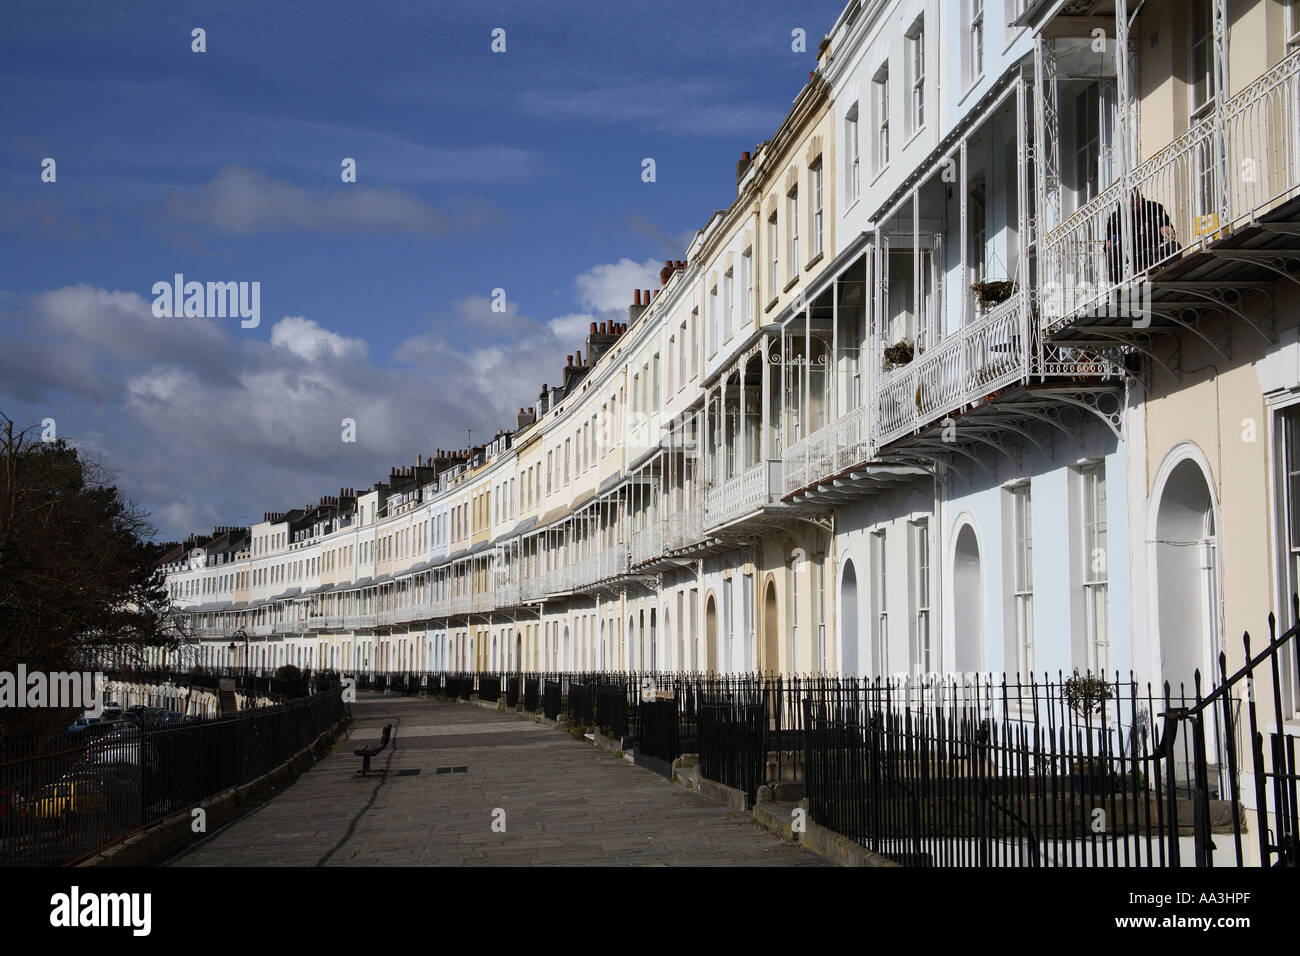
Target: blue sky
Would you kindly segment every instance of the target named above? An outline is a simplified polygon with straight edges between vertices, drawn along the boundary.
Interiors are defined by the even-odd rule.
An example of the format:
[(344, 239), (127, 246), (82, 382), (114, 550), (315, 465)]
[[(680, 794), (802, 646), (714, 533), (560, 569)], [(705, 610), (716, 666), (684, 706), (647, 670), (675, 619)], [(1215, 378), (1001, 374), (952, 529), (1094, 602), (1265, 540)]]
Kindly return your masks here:
[[(512, 421), (580, 343), (589, 320), (625, 318), (632, 288), (655, 286), (662, 259), (685, 257), (686, 244), (712, 211), (731, 202), (738, 154), (773, 133), (813, 68), (816, 46), (842, 8), (839, 2), (597, 4), (28, 2), (8, 0), (0, 12), (0, 410), (23, 426), (54, 417), (59, 433), (104, 462), (167, 538), (299, 505), (344, 486), (365, 487), (421, 452), (463, 445), (469, 427), (478, 441)], [(179, 272), (189, 280), (261, 282), (261, 325), (247, 330), (231, 319), (160, 319), (151, 315), (152, 285)], [(509, 311), (494, 314), (487, 304), (494, 288), (505, 288)], [(341, 443), (341, 418), (357, 419), (357, 443)], [(342, 158), (356, 159), (357, 183), (340, 182)], [(655, 158), (657, 182), (641, 182), (642, 158)], [(190, 51), (194, 27), (206, 29), (206, 53)], [(806, 29), (808, 52), (790, 50), (794, 28)], [(57, 182), (40, 181), (45, 156), (57, 162)], [(492, 29), (505, 29), (506, 52), (491, 52)]]

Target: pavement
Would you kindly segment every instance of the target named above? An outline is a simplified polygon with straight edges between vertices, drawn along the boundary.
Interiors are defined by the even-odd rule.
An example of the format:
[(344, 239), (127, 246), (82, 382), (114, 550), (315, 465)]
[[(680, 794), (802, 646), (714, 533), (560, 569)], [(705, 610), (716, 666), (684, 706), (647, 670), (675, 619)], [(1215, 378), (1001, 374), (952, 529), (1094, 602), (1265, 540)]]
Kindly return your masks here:
[[(827, 866), (826, 860), (757, 826), (749, 814), (735, 813), (652, 772), (546, 724), (462, 701), (357, 695), (349, 737), (283, 792), (216, 832), (169, 864), (177, 866)], [(377, 742), (385, 723), (394, 722), (394, 745), (373, 759), (370, 777), (357, 776), (362, 761), (352, 750)]]

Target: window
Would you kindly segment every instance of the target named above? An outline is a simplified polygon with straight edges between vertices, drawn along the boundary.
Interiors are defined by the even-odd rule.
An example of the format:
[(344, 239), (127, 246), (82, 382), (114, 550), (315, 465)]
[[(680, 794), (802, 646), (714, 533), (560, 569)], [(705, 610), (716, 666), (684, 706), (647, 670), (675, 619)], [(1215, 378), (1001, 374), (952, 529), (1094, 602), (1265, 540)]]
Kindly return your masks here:
[[(1286, 575), (1282, 583), (1286, 593), (1294, 593), (1299, 589), (1297, 583), (1300, 579), (1300, 405), (1292, 405), (1281, 412), (1279, 431), (1280, 446), (1278, 456), (1282, 469), (1279, 482), (1283, 499), (1279, 522), (1282, 527), (1282, 561)], [(1287, 651), (1291, 658), (1291, 665), (1284, 668), (1284, 672), (1293, 676), (1281, 688), (1285, 713), (1295, 713), (1300, 707), (1300, 681), (1295, 664), (1294, 651)], [(1292, 627), (1296, 621), (1287, 621)]]
[(798, 193), (797, 188), (789, 193), (788, 200), (789, 261), (788, 268), (789, 274), (788, 279), (792, 280), (797, 277), (799, 268), (798, 228), (799, 224), (798, 205)]
[(884, 529), (871, 534), (870, 545), (872, 568), (872, 664), (874, 676), (883, 677), (888, 676), (888, 621), (886, 601), (887, 587), (885, 552), (886, 539)]
[(858, 105), (855, 101), (846, 114), (845, 126), (846, 178), (846, 193), (847, 201), (850, 205), (860, 197), (860, 166)]
[(1188, 78), (1189, 100), (1189, 115), (1195, 118), (1207, 111), (1215, 97), (1214, 49), (1212, 7), (1211, 0), (1194, 0), (1187, 6), (1189, 46), (1189, 73)]
[(1014, 549), (1012, 556), (1013, 566), (1012, 581), (1015, 618), (1014, 622), (1018, 672), (1021, 678), (1025, 679), (1034, 672), (1033, 578), (1032, 549), (1032, 508), (1030, 483), (1026, 482), (1011, 489)]
[(693, 377), (697, 375), (699, 371), (698, 362), (699, 351), (698, 344), (698, 333), (699, 321), (698, 308), (692, 310), (690, 319), (691, 331), (691, 341), (690, 345), (691, 355), (691, 373)]
[(552, 490), (552, 478), (554, 465), (553, 460), (553, 451), (547, 451), (547, 457), (546, 480), (546, 491), (549, 495)]
[(735, 314), (733, 270), (728, 269), (724, 276), (722, 307), (726, 316), (726, 337), (729, 341), (735, 331)]
[(810, 169), (812, 214), (812, 251), (814, 259), (823, 253), (823, 225), (822, 164), (820, 156)]
[(771, 250), (771, 268), (769, 276), (769, 300), (775, 299), (777, 295), (777, 278), (779, 262), (778, 226), (776, 213), (774, 211), (768, 222), (768, 230), (769, 246)]
[(922, 675), (935, 670), (933, 656), (930, 621), (931, 615), (929, 534), (928, 520), (922, 519), (911, 523), (912, 539), (911, 591), (913, 599), (914, 615), (912, 630), (911, 664), (913, 674)]
[(675, 386), (675, 376), (679, 374), (680, 364), (675, 365), (673, 359), (677, 351), (677, 338), (675, 334), (669, 338), (668, 350), (669, 358), (667, 369), (667, 389), (670, 396), (676, 391)]
[(1083, 563), (1083, 587), (1085, 606), (1085, 643), (1088, 669), (1095, 674), (1105, 674), (1109, 669), (1109, 651), (1106, 501), (1104, 461), (1081, 468)]
[(907, 36), (908, 67), (910, 90), (909, 133), (915, 133), (923, 127), (924, 123), (925, 55), (925, 35), (923, 21), (919, 17)]
[(967, 85), (973, 84), (983, 73), (984, 19), (984, 0), (968, 0), (969, 6), (969, 57), (966, 76)]
[(1286, 0), (1285, 7), (1285, 23), (1284, 27), (1286, 39), (1286, 48), (1288, 52), (1300, 49), (1300, 0)]
[(741, 291), (742, 297), (740, 312), (740, 326), (749, 327), (753, 321), (753, 275), (754, 277), (752, 250), (752, 246), (742, 253), (741, 260)]
[(710, 290), (707, 302), (707, 315), (710, 357), (716, 354), (720, 337), (718, 328), (719, 318), (717, 303), (718, 297), (718, 289), (715, 284)]
[(889, 163), (889, 84), (888, 67), (886, 63), (877, 74), (873, 82), (876, 135), (875, 142), (874, 168), (878, 173)]
[(683, 387), (687, 379), (688, 370), (686, 358), (687, 346), (687, 324), (684, 320), (679, 327), (677, 338), (678, 342), (677, 373), (679, 391)]
[(971, 284), (982, 282), (985, 278), (985, 257), (987, 234), (986, 229), (985, 188), (983, 180), (977, 180), (969, 186), (970, 192), (968, 206), (968, 213), (970, 233), (970, 241), (968, 250), (970, 279)]

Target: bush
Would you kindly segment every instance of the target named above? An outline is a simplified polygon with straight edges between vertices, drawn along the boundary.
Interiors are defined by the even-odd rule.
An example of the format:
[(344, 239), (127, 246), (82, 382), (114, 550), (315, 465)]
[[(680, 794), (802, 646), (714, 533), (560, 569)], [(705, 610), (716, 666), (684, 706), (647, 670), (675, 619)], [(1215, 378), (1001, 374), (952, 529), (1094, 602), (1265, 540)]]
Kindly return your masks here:
[(294, 665), (290, 664), (286, 664), (278, 668), (274, 674), (275, 679), (280, 680), (296, 680), (301, 679), (302, 675), (300, 669)]

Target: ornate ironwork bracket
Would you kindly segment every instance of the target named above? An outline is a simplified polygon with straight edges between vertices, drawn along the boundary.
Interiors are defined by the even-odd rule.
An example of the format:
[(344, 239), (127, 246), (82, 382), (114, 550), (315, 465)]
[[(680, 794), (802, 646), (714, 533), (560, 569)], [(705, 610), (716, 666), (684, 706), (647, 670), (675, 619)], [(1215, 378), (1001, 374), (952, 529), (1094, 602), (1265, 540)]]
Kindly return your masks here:
[[(1108, 427), (1118, 440), (1123, 440), (1123, 397), (1114, 388), (1092, 388), (1075, 386), (1068, 388), (1037, 388), (1029, 390), (1032, 396), (1049, 397), (1053, 400), (1077, 407), (1094, 415)], [(1107, 410), (1102, 404), (1108, 401), (1114, 404), (1114, 410)]]

